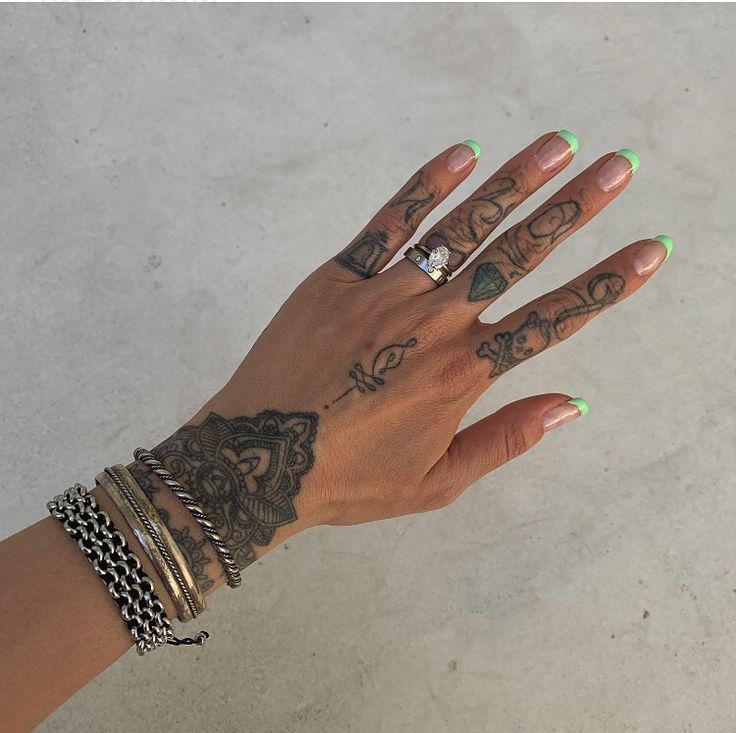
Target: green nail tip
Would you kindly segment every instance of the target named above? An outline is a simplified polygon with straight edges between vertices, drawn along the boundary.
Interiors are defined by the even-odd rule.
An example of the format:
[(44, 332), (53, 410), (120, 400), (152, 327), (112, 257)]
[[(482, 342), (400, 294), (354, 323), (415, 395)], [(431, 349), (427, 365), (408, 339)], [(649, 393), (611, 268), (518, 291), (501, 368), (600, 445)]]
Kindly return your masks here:
[(653, 239), (659, 241), (664, 245), (666, 249), (666, 253), (665, 260), (669, 257), (673, 247), (673, 240), (669, 236), (664, 234), (661, 234), (654, 237)]
[(579, 411), (582, 416), (586, 415), (589, 411), (589, 407), (587, 402), (583, 398), (577, 397), (569, 400), (568, 403), (574, 405)]
[(631, 165), (632, 173), (636, 172), (640, 165), (640, 160), (637, 154), (633, 151), (629, 149), (624, 148), (617, 150), (617, 154), (628, 159)]
[(562, 129), (557, 132), (557, 136), (562, 138), (569, 144), (571, 151), (573, 155), (577, 152), (579, 148), (579, 144), (578, 140), (574, 134), (567, 130)]
[(466, 139), (462, 144), (470, 147), (473, 151), (476, 158), (479, 158), (481, 154), (481, 149), (478, 143), (471, 139)]

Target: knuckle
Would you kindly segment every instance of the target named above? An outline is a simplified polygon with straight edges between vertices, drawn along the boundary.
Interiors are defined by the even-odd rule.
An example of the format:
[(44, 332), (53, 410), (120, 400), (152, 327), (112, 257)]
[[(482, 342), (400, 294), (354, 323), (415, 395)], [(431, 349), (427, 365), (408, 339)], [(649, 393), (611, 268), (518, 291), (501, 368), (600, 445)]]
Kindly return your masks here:
[(441, 350), (441, 354), (438, 358), (438, 364), (436, 370), (436, 375), (442, 387), (442, 393), (454, 400), (458, 395), (464, 393), (467, 389), (469, 384), (478, 377), (478, 359), (469, 345), (459, 344), (452, 344)]
[(415, 228), (410, 221), (407, 221), (404, 215), (397, 211), (392, 209), (386, 209), (378, 215), (376, 224), (379, 229), (386, 232), (390, 241), (401, 240), (405, 240), (409, 238), (413, 235)]
[(508, 461), (520, 455), (526, 451), (528, 446), (526, 435), (519, 425), (514, 424), (506, 425), (503, 431), (503, 438), (502, 449), (506, 455), (502, 456)]
[(561, 341), (566, 339), (578, 330), (586, 320), (586, 313), (581, 313), (575, 316), (571, 314), (577, 304), (570, 298), (570, 294), (556, 293), (548, 296), (539, 302), (537, 310), (542, 318), (549, 323), (555, 339)]
[(441, 487), (434, 495), (430, 509), (439, 509), (447, 507), (455, 501), (459, 495), (458, 491), (452, 484)]
[(428, 494), (426, 500), (426, 510), (430, 511), (448, 506), (454, 502), (465, 488), (458, 471), (453, 471), (445, 474), (442, 478)]

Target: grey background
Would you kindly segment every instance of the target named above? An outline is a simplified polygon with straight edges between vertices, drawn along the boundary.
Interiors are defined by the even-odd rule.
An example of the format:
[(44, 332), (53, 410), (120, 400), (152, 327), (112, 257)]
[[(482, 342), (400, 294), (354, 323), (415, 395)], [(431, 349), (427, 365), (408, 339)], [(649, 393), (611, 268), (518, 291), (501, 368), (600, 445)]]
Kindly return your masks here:
[(206, 648), (126, 656), (40, 726), (42, 731), (435, 731), (733, 731), (736, 727), (736, 502), (733, 484), (735, 279), (734, 274), (734, 11), (727, 5), (101, 6), (83, 4), (0, 7), (1, 363), (3, 505), (0, 534), (7, 535), (40, 518), (51, 494), (168, 435), (223, 383), (291, 289), (319, 263), (341, 248), (416, 167), (452, 142), (475, 136), (485, 152), (466, 194), (502, 161), (545, 131), (565, 127), (577, 133), (582, 147), (564, 180), (607, 150), (629, 146), (643, 162), (630, 189), (501, 302), (505, 311), (577, 274), (630, 240), (665, 232), (675, 239), (675, 252), (650, 285), (560, 348), (510, 373), (470, 411), (471, 421), (520, 396), (557, 389), (586, 397), (592, 408), (587, 418), (549, 435), (534, 451), (479, 482), (446, 511), (353, 528), (320, 528), (292, 540), (247, 571), (243, 592), (217, 594), (204, 624), (213, 634)]

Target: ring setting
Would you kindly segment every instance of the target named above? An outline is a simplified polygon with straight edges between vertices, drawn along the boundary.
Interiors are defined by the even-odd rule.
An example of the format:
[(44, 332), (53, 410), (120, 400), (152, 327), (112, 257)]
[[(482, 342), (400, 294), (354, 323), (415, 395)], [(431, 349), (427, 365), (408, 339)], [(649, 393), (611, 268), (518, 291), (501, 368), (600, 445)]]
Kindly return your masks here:
[(404, 254), (408, 258), (423, 271), (432, 278), (437, 285), (442, 285), (450, 278), (451, 274), (448, 265), (450, 252), (449, 248), (444, 245), (440, 245), (431, 249), (420, 245), (417, 245), (408, 247)]

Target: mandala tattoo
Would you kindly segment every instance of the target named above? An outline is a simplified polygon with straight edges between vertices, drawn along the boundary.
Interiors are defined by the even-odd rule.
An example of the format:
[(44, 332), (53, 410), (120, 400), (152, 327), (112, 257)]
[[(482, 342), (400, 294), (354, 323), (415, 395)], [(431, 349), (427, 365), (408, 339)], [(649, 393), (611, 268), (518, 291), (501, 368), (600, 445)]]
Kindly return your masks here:
[(472, 302), (494, 298), (501, 294), (506, 288), (508, 283), (496, 266), (490, 262), (486, 262), (479, 265), (475, 271), (468, 295), (468, 300)]
[(424, 183), (424, 174), (420, 170), (390, 202), (387, 207), (399, 210), (405, 223), (415, 226), (414, 218), (418, 212), (433, 202), (435, 194), (427, 189)]
[(238, 566), (242, 569), (256, 560), (254, 546), (266, 546), (272, 541), (276, 528), (296, 520), (297, 516), (294, 500), (300, 489), (300, 480), (312, 467), (314, 462), (313, 445), (316, 435), (318, 414), (305, 412), (285, 413), (269, 410), (252, 417), (244, 416), (226, 419), (212, 411), (199, 426), (184, 426), (152, 451), (201, 505), (231, 551)]
[(348, 246), (346, 250), (335, 257), (335, 261), (361, 278), (367, 278), (373, 275), (379, 262), (384, 254), (388, 249), (387, 243), (388, 239), (386, 232), (380, 231), (368, 231)]
[(574, 287), (563, 288), (560, 293), (573, 296), (573, 302), (556, 313), (552, 319), (541, 318), (536, 311), (530, 312), (525, 321), (514, 330), (494, 334), (494, 344), (484, 340), (475, 351), (478, 358), (488, 358), (491, 363), (490, 377), (497, 376), (547, 348), (555, 338), (558, 341), (567, 337), (575, 328), (575, 319), (586, 319), (591, 314), (599, 311), (616, 302), (625, 290), (625, 280), (621, 275), (613, 273), (600, 273), (590, 279), (582, 292)]
[(214, 581), (209, 578), (205, 571), (205, 566), (211, 562), (211, 559), (206, 556), (204, 549), (208, 541), (204, 536), (199, 541), (191, 535), (189, 526), (181, 529), (170, 529), (173, 539), (177, 544), (192, 572), (197, 580), (202, 592), (206, 592), (214, 585)]
[(191, 536), (189, 527), (178, 528), (173, 525), (168, 511), (156, 505), (156, 497), (159, 493), (159, 486), (152, 481), (152, 474), (147, 468), (136, 462), (129, 467), (130, 473), (154, 506), (159, 516), (172, 535), (202, 592), (206, 592), (215, 584), (206, 571), (206, 566), (212, 562), (203, 549), (207, 543), (206, 537), (198, 541)]
[[(365, 369), (361, 363), (356, 363), (347, 375), (353, 380), (353, 384), (337, 397), (333, 399), (331, 404), (338, 402), (356, 389), (361, 395), (367, 391), (372, 392), (376, 391), (377, 387), (385, 384), (384, 374), (389, 370), (397, 368), (402, 362), (406, 350), (415, 346), (418, 342), (417, 338), (411, 337), (404, 343), (392, 343), (379, 350), (374, 357), (369, 372)], [(325, 404), (323, 409), (329, 409), (329, 404)]]

